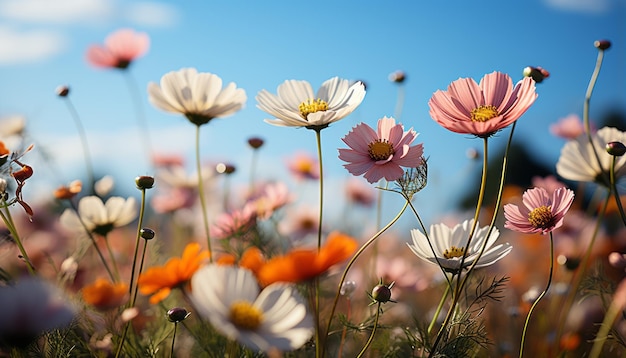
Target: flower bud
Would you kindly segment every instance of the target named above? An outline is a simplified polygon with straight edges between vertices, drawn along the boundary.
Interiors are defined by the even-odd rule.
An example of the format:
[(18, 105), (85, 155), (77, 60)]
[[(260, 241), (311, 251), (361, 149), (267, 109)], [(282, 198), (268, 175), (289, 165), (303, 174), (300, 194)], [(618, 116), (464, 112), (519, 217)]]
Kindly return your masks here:
[(16, 171), (11, 174), (18, 182), (23, 182), (29, 178), (33, 175), (33, 168), (27, 165), (23, 165), (21, 169)]
[(388, 286), (381, 283), (374, 287), (371, 294), (372, 299), (377, 303), (384, 303), (392, 301), (393, 302), (391, 299), (391, 287), (393, 286), (393, 282), (392, 284)]
[(154, 177), (150, 176), (139, 176), (135, 178), (135, 182), (137, 187), (139, 190), (143, 190), (153, 188), (154, 182)]
[(391, 82), (398, 83), (402, 83), (406, 80), (406, 76), (405, 72), (399, 70), (392, 73), (388, 76), (388, 78)]
[(150, 240), (154, 238), (155, 237), (155, 233), (152, 229), (148, 228), (142, 228), (140, 231), (140, 237), (146, 240)]
[(56, 92), (56, 94), (60, 97), (65, 97), (69, 95), (70, 89), (68, 86), (64, 85), (57, 87)]
[(618, 156), (623, 156), (626, 152), (626, 146), (622, 143), (617, 141), (613, 141), (606, 144), (606, 150), (610, 155), (620, 157)]
[(611, 44), (611, 42), (607, 40), (597, 40), (594, 42), (594, 46), (600, 50), (606, 50), (610, 48)]
[(550, 73), (546, 70), (541, 67), (537, 67), (529, 66), (525, 68), (524, 67), (523, 74), (525, 77), (530, 77), (537, 83), (541, 83), (545, 79), (549, 77)]
[(177, 323), (182, 321), (186, 319), (191, 313), (189, 312), (184, 308), (177, 307), (171, 309), (167, 311), (166, 315), (167, 319), (171, 322)]
[(264, 145), (264, 140), (258, 137), (253, 137), (248, 139), (248, 143), (253, 149), (257, 149)]
[(234, 165), (230, 164), (223, 163), (219, 163), (216, 167), (217, 172), (221, 174), (231, 174), (235, 172), (236, 168)]

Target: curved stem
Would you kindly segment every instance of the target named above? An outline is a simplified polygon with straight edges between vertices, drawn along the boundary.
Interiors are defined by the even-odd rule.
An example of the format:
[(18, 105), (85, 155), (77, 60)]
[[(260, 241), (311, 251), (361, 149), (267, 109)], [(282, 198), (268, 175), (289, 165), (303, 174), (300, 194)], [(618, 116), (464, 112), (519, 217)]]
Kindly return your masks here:
[(2, 202), (2, 206), (7, 214), (0, 212), (0, 216), (10, 232), (12, 237), (15, 242), (26, 265), (30, 275), (36, 275), (36, 271), (22, 243), (22, 241), (16, 228), (13, 220), (8, 206), (6, 202), (3, 197)]
[(209, 225), (208, 213), (204, 191), (204, 185), (202, 175), (202, 168), (200, 154), (200, 125), (196, 125), (196, 146), (195, 150), (196, 162), (198, 181), (198, 193), (202, 210), (203, 222), (207, 240), (207, 245), (209, 253), (209, 260), (212, 264), (213, 260), (213, 255), (211, 247), (211, 239)]
[(548, 281), (546, 287), (543, 292), (539, 295), (532, 305), (527, 315), (522, 334), (519, 355), (520, 358), (524, 357), (523, 356), (523, 352), (526, 334), (528, 326), (532, 313), (534, 309), (538, 303), (547, 293), (550, 287), (552, 279), (553, 274), (554, 258), (554, 250), (553, 235), (550, 231), (550, 263), (549, 276)]
[[(346, 278), (349, 271), (352, 266), (369, 245), (370, 245), (396, 222), (397, 222), (404, 212), (409, 205), (409, 203), (407, 200), (402, 208), (398, 214), (386, 225), (382, 228), (373, 236), (359, 248), (359, 250), (355, 253), (346, 266), (344, 270), (338, 285), (328, 322), (326, 332), (330, 332), (331, 325), (338, 302), (339, 297), (341, 288)], [(322, 347), (322, 358), (324, 355), (324, 347)]]
[(89, 192), (92, 193), (94, 192), (94, 188), (95, 180), (91, 157), (87, 139), (86, 133), (79, 116), (77, 111), (68, 97), (63, 97), (65, 98), (65, 102), (72, 117), (75, 123), (79, 136), (83, 150), (85, 164), (87, 171), (87, 180), (89, 184)]
[(589, 82), (585, 97), (583, 108), (583, 122), (585, 130), (588, 140), (591, 145), (593, 153), (598, 165), (602, 172), (601, 174), (606, 183), (607, 179), (605, 169), (602, 165), (598, 154), (597, 149), (594, 144), (591, 133), (589, 114), (590, 100), (601, 68), (604, 55), (604, 50), (599, 49), (595, 67)]
[(362, 357), (371, 344), (375, 335), (377, 328), (379, 320), (381, 308), (381, 303), (379, 302), (378, 301), (376, 314), (375, 319), (372, 331), (365, 345), (360, 352), (357, 357), (358, 358)]
[[(324, 180), (323, 171), (322, 153), (321, 140), (321, 129), (315, 129), (318, 156), (319, 174), (319, 206), (318, 239), (318, 253), (321, 248), (322, 241), (323, 213), (323, 184)], [(320, 287), (319, 278), (315, 278), (315, 302), (316, 324), (315, 343), (316, 341), (316, 357), (320, 357), (321, 341), (319, 326), (320, 328)]]
[(450, 284), (447, 284), (443, 295), (438, 305), (435, 313), (432, 320), (428, 327), (427, 332), (429, 335), (432, 330), (440, 313), (447, 298), (450, 292), (450, 288), (451, 288)]

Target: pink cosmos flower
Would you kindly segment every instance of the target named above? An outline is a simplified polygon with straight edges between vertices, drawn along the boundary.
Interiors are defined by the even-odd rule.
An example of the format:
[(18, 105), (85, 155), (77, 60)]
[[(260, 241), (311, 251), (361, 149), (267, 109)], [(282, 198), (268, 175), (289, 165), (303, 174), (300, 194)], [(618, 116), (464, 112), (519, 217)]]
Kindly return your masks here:
[(511, 78), (506, 74), (494, 72), (484, 76), (478, 85), (472, 78), (461, 78), (451, 83), (446, 91), (439, 90), (433, 94), (429, 102), (430, 114), (435, 121), (450, 131), (463, 134), (471, 134), (484, 138), (488, 137), (516, 121), (533, 103), (537, 97), (535, 90), (535, 81), (530, 77), (525, 77), (513, 87)]
[(352, 177), (347, 180), (345, 187), (345, 193), (349, 202), (360, 205), (365, 207), (369, 207), (373, 205), (376, 200), (375, 192), (373, 188), (360, 179), (354, 178)]
[(274, 183), (268, 183), (259, 188), (257, 192), (253, 193), (246, 203), (245, 206), (254, 212), (256, 212), (257, 217), (262, 220), (268, 219), (273, 215), (275, 211), (292, 202), (295, 198), (289, 190), (286, 184), (282, 182), (276, 182)]
[(372, 184), (384, 177), (388, 181), (394, 181), (402, 177), (404, 171), (401, 167), (417, 167), (422, 163), (423, 147), (422, 143), (410, 146), (418, 135), (412, 128), (405, 132), (402, 124), (396, 124), (394, 118), (383, 117), (379, 119), (377, 132), (366, 124), (360, 123), (342, 139), (351, 149), (339, 149), (339, 158), (349, 163), (344, 166), (350, 173), (357, 176), (362, 174)]
[(571, 114), (566, 117), (559, 119), (558, 122), (551, 124), (549, 129), (551, 134), (558, 137), (563, 138), (568, 140), (575, 139), (579, 136), (584, 133), (584, 125), (581, 119), (577, 114)]
[(100, 45), (93, 45), (89, 47), (86, 54), (86, 58), (89, 63), (94, 66), (104, 68), (111, 68), (126, 69), (135, 59), (144, 55), (149, 48), (150, 40), (146, 33), (136, 32), (131, 29), (121, 29), (110, 34), (105, 40), (104, 46)]
[(506, 204), (504, 207), (504, 213), (506, 220), (505, 227), (512, 230), (524, 233), (537, 233), (546, 234), (562, 226), (564, 217), (573, 202), (574, 194), (572, 190), (563, 187), (555, 190), (551, 196), (544, 188), (536, 187), (525, 192), (522, 197), (523, 207), (519, 207), (513, 204)]

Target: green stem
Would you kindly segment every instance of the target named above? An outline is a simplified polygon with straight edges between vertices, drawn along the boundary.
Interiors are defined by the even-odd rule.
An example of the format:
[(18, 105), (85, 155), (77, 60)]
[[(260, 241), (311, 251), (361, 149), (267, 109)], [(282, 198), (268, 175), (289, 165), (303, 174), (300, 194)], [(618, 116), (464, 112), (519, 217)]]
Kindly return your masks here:
[[(324, 195), (323, 188), (323, 163), (322, 158), (321, 135), (321, 129), (315, 128), (318, 157), (319, 173), (319, 211), (318, 234), (318, 253), (321, 248), (322, 240), (323, 222), (323, 199)], [(322, 347), (321, 346), (321, 335), (319, 330), (320, 326), (320, 286), (319, 279), (315, 278), (315, 302), (316, 324), (315, 340), (316, 346), (316, 357), (320, 357)]]
[[(344, 270), (338, 285), (331, 311), (328, 322), (326, 332), (330, 332), (331, 325), (338, 302), (341, 288), (345, 280), (350, 269), (355, 262), (358, 258), (365, 250), (368, 246), (375, 242), (378, 237), (379, 237), (394, 224), (398, 221), (409, 205), (407, 200), (404, 205), (397, 215), (386, 225), (382, 228), (373, 236), (359, 248), (359, 249), (353, 256), (347, 264)], [(322, 357), (324, 357), (324, 351), (325, 347), (322, 347)]]
[(105, 235), (103, 238), (108, 251), (109, 255), (116, 279), (115, 281), (120, 281), (120, 276), (114, 254), (107, 236)]
[(16, 228), (8, 206), (3, 196), (2, 201), (2, 206), (7, 214), (0, 212), (0, 216), (10, 232), (12, 237), (17, 245), (24, 262), (25, 262), (30, 275), (36, 275), (36, 271), (22, 243), (22, 241)]
[(588, 140), (591, 145), (594, 156), (597, 162), (598, 166), (602, 172), (601, 174), (605, 181), (605, 183), (608, 179), (606, 176), (605, 168), (603, 168), (602, 163), (600, 159), (592, 138), (590, 124), (589, 114), (590, 100), (602, 65), (604, 54), (604, 50), (599, 49), (595, 67), (589, 82), (585, 97), (583, 108), (583, 122), (585, 130)]
[(450, 292), (450, 288), (451, 288), (450, 284), (448, 283), (440, 301), (438, 305), (435, 313), (432, 320), (428, 327), (427, 332), (429, 334), (430, 334), (433, 328), (446, 300)]
[(538, 303), (547, 293), (550, 287), (552, 279), (553, 274), (554, 258), (554, 248), (553, 235), (550, 231), (550, 263), (549, 276), (548, 281), (546, 287), (543, 292), (539, 295), (532, 305), (527, 315), (522, 334), (519, 355), (520, 358), (524, 357), (523, 356), (523, 352), (525, 340), (526, 335), (531, 316), (534, 309)]
[(174, 358), (174, 352), (175, 340), (177, 328), (177, 322), (174, 322), (174, 328), (172, 341), (171, 348), (171, 352), (170, 357)]
[(611, 187), (617, 206), (623, 223), (626, 225), (626, 217), (618, 190), (617, 189), (615, 174), (615, 163), (617, 158), (614, 155), (610, 164), (610, 181)]
[(381, 308), (381, 303), (379, 302), (378, 301), (374, 324), (372, 330), (372, 331), (365, 345), (360, 352), (357, 357), (358, 358), (362, 357), (371, 344), (374, 338), (377, 328), (379, 320)]
[[(133, 289), (137, 290), (138, 287), (134, 287), (134, 283), (137, 259), (139, 247), (139, 243), (141, 238), (141, 230), (143, 227), (143, 222), (145, 210), (146, 194), (146, 189), (142, 187), (141, 192), (141, 200), (139, 216), (136, 237), (133, 259), (131, 271), (131, 276), (129, 286), (129, 297), (132, 297)], [(134, 304), (134, 300), (128, 308), (132, 308)]]
[(195, 150), (196, 162), (198, 181), (198, 192), (202, 211), (204, 227), (206, 233), (208, 250), (209, 250), (209, 260), (212, 264), (213, 260), (213, 253), (211, 247), (211, 239), (209, 225), (208, 213), (204, 191), (204, 185), (202, 175), (202, 168), (200, 154), (200, 125), (196, 125), (196, 146)]

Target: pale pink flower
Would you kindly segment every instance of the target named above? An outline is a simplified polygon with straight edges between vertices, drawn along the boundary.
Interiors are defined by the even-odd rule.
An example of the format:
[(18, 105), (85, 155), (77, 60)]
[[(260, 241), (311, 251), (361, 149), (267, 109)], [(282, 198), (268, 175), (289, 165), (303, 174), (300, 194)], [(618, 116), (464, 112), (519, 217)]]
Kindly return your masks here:
[(280, 234), (289, 237), (292, 241), (297, 242), (305, 239), (309, 235), (316, 234), (319, 226), (319, 211), (310, 206), (305, 205), (301, 205), (291, 210), (288, 211), (285, 219), (281, 220), (278, 225), (278, 230)]
[(422, 143), (412, 146), (411, 145), (418, 135), (412, 128), (405, 132), (402, 124), (396, 124), (394, 118), (382, 117), (378, 122), (378, 130), (376, 131), (362, 122), (355, 127), (342, 139), (351, 149), (339, 149), (339, 158), (349, 163), (344, 166), (350, 173), (357, 176), (362, 174), (372, 184), (384, 177), (388, 181), (394, 181), (400, 178), (404, 173), (402, 167), (413, 168), (422, 164), (423, 147)]
[(544, 188), (536, 187), (525, 192), (522, 198), (523, 206), (519, 206), (512, 204), (506, 204), (504, 207), (504, 213), (506, 220), (505, 227), (512, 230), (524, 233), (537, 233), (546, 234), (562, 226), (564, 218), (572, 203), (574, 198), (574, 192), (563, 187), (556, 190), (550, 195)]
[(216, 218), (215, 222), (211, 228), (210, 231), (212, 237), (218, 239), (225, 239), (245, 235), (252, 227), (256, 222), (257, 217), (253, 207), (249, 206), (245, 206), (240, 210), (234, 210), (227, 213), (223, 213)]
[(150, 42), (149, 36), (145, 33), (141, 32), (136, 32), (131, 29), (122, 29), (110, 34), (105, 40), (104, 46), (100, 45), (93, 45), (89, 47), (86, 54), (86, 58), (89, 63), (97, 67), (125, 69), (137, 58), (142, 56), (147, 52)]
[(189, 187), (181, 186), (179, 187), (175, 187), (161, 191), (152, 198), (151, 203), (154, 210), (158, 213), (170, 213), (179, 210), (179, 209), (190, 208), (194, 205), (198, 196), (196, 190)]
[(450, 131), (463, 134), (471, 134), (481, 137), (488, 137), (519, 119), (533, 103), (537, 97), (535, 90), (535, 81), (530, 77), (525, 77), (513, 87), (512, 79), (506, 74), (494, 72), (484, 76), (478, 85), (472, 78), (460, 78), (449, 85), (447, 91), (437, 90), (429, 100), (430, 114), (435, 121)]
[(551, 124), (549, 129), (551, 134), (558, 137), (570, 140), (570, 139), (574, 139), (584, 133), (584, 125), (581, 119), (577, 114), (571, 114), (566, 117), (559, 119), (558, 122)]
[(275, 211), (288, 204), (294, 200), (294, 196), (289, 190), (286, 184), (282, 182), (277, 182), (275, 183), (269, 183), (264, 185), (255, 193), (250, 197), (245, 205), (255, 212), (258, 218), (264, 220), (270, 218)]
[(319, 179), (319, 163), (318, 159), (314, 156), (306, 152), (297, 152), (287, 159), (287, 167), (292, 175), (298, 180), (315, 180)]
[(347, 180), (345, 187), (345, 191), (349, 202), (368, 207), (373, 205), (376, 199), (375, 192), (372, 187), (360, 179), (352, 177)]

